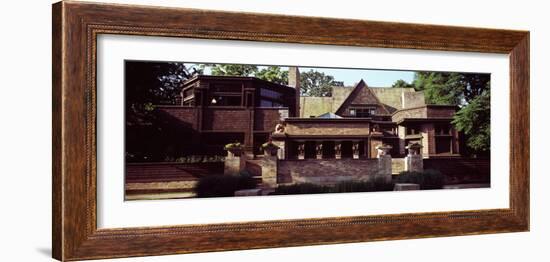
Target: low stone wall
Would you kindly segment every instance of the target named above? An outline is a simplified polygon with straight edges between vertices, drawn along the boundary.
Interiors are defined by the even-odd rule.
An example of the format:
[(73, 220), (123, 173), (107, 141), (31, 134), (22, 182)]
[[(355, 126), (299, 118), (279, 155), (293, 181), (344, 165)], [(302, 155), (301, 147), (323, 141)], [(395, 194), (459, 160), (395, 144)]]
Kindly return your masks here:
[(344, 181), (367, 181), (379, 176), (387, 176), (391, 174), (380, 174), (379, 159), (328, 159), (324, 160), (310, 159), (305, 160), (278, 160), (278, 183), (304, 183), (327, 184), (335, 184)]
[(444, 176), (446, 185), (454, 184), (477, 183), (490, 183), (490, 159), (484, 158), (431, 158), (423, 160), (424, 170), (429, 169), (439, 170)]

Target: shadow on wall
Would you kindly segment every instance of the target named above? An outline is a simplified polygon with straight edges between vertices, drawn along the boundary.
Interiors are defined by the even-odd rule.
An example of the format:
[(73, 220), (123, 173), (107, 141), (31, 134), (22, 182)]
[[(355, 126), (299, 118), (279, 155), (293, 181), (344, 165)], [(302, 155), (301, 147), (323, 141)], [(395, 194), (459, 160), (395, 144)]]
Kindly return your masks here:
[(475, 183), (490, 183), (490, 158), (431, 158), (429, 159), (424, 159), (423, 164), (425, 169), (431, 169), (440, 171), (445, 176), (445, 185)]
[(126, 162), (151, 162), (168, 161), (191, 154), (205, 154), (198, 143), (198, 133), (193, 129), (191, 124), (183, 121), (163, 111), (159, 110), (154, 112), (154, 118), (150, 123), (139, 125), (125, 125), (125, 140)]

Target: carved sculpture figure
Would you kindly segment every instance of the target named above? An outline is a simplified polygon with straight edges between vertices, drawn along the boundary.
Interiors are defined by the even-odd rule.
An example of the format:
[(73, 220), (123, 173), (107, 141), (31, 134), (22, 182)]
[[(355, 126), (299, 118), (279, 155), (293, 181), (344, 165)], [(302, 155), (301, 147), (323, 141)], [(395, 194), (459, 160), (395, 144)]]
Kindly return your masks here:
[(283, 124), (280, 123), (276, 125), (275, 129), (275, 133), (284, 133), (285, 129), (285, 128), (284, 124)]

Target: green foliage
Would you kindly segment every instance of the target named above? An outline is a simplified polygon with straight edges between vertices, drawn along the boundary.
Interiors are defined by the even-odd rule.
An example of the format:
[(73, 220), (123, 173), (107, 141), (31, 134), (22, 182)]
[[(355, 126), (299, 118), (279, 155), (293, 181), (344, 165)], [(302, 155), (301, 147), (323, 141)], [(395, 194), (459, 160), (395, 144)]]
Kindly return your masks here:
[[(217, 76), (252, 76), (271, 82), (284, 85), (288, 84), (288, 71), (282, 69), (278, 66), (269, 66), (265, 68), (259, 69), (258, 66), (252, 65), (226, 64), (201, 64), (200, 67), (203, 71), (207, 67), (211, 67), (211, 74)], [(334, 77), (312, 69), (306, 72), (302, 72), (300, 76), (301, 94), (308, 96), (331, 96), (332, 92), (332, 86), (335, 85)]]
[(413, 84), (416, 90), (424, 91), (427, 104), (458, 105), (465, 105), (469, 103), (478, 96), (482, 94), (490, 88), (490, 74), (459, 73), (426, 72), (416, 72)]
[(288, 81), (288, 71), (282, 71), (280, 67), (278, 66), (267, 66), (269, 67), (259, 70), (255, 75), (255, 77), (264, 80), (274, 83), (280, 84), (283, 85), (287, 85)]
[(413, 83), (416, 90), (423, 90), (425, 95), (426, 103), (430, 104), (451, 105), (459, 105), (463, 103), (464, 99), (464, 94), (463, 94), (465, 87), (461, 81), (461, 75), (457, 73), (422, 72), (416, 72)]
[(464, 132), (467, 137), (466, 143), (468, 147), (472, 149), (476, 152), (486, 152), (490, 150), (490, 93), (487, 89), (487, 91), (473, 99), (470, 103), (457, 112), (452, 123), (456, 126), (457, 130)]
[(234, 196), (235, 191), (246, 189), (252, 189), (256, 187), (257, 183), (255, 179), (247, 172), (242, 172), (237, 175), (211, 175), (200, 178), (197, 184), (194, 189), (197, 197), (207, 198), (205, 197), (225, 197)]
[(322, 97), (327, 96), (332, 96), (332, 87), (334, 84), (334, 77), (330, 75), (327, 75), (321, 72), (310, 69), (309, 71), (300, 73), (300, 77), (301, 93), (302, 95), (311, 96), (318, 96)]
[(152, 105), (159, 104), (174, 104), (176, 96), (180, 90), (181, 84), (191, 77), (202, 72), (201, 70), (193, 67), (188, 69), (184, 63), (149, 62), (133, 61), (127, 61), (125, 64), (125, 88), (128, 90), (125, 92), (126, 120), (128, 125), (139, 124), (154, 121), (154, 116), (150, 113), (153, 109)]
[(284, 185), (280, 185), (276, 188), (275, 192), (269, 193), (272, 195), (279, 195), (300, 194), (312, 194), (329, 193), (330, 191), (330, 187), (316, 184), (308, 183), (299, 183), (301, 184)]
[[(154, 105), (165, 104), (175, 104), (177, 96), (181, 89), (181, 84), (188, 79), (202, 71), (193, 66), (189, 67), (182, 63), (151, 62), (135, 61), (126, 61), (124, 65), (125, 89), (125, 117), (126, 137), (125, 135), (126, 147), (125, 158), (129, 161), (161, 161), (166, 157), (177, 157), (174, 151), (175, 145), (179, 142), (172, 142), (176, 139), (180, 139), (179, 134), (177, 138), (171, 136), (175, 134), (163, 124), (163, 119), (158, 115), (154, 109)], [(171, 140), (170, 144), (165, 142)]]
[(277, 147), (273, 142), (269, 141), (267, 142), (262, 144), (261, 147), (263, 149), (265, 149), (269, 147)]
[(424, 91), (427, 104), (459, 105), (461, 108), (455, 116), (453, 123), (459, 131), (465, 132), (467, 141), (466, 145), (471, 153), (487, 154), (490, 149), (490, 74), (460, 73), (421, 72), (417, 72), (413, 83), (416, 90)]
[(220, 162), (224, 162), (225, 158), (224, 156), (216, 156), (196, 155), (192, 155), (188, 156), (175, 158), (171, 157), (167, 157), (163, 160), (166, 162), (189, 163), (209, 163)]
[(444, 182), (444, 176), (437, 170), (427, 169), (422, 172), (418, 172), (404, 171), (399, 174), (395, 180), (396, 183), (410, 183), (419, 184), (421, 189), (439, 189), (443, 188)]
[[(212, 66), (211, 70), (211, 74), (215, 76), (254, 76), (258, 71), (258, 67), (254, 65), (227, 64), (217, 64), (213, 65), (209, 65)], [(208, 65), (203, 65), (206, 66)]]
[(309, 183), (302, 183), (290, 185), (281, 185), (271, 194), (276, 195), (303, 194), (337, 193), (354, 192), (364, 192), (387, 191), (393, 191), (393, 183), (388, 183), (383, 179), (373, 179), (375, 180), (363, 181), (345, 181), (331, 186), (327, 185), (321, 185)]
[(410, 88), (414, 87), (414, 85), (405, 81), (401, 79), (398, 80), (393, 83), (395, 84), (392, 84), (392, 88)]
[(230, 143), (225, 145), (224, 148), (225, 150), (236, 149), (242, 149), (242, 144), (238, 142), (234, 142), (236, 143)]

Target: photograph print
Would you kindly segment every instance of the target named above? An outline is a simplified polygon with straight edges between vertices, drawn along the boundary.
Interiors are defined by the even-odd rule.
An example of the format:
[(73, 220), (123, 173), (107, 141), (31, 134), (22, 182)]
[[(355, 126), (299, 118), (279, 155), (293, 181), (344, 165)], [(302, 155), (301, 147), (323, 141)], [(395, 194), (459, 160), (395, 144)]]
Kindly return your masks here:
[(125, 200), (140, 200), (309, 194), (417, 190), (443, 190), (490, 187), (490, 74), (453, 72), (386, 70), (275, 65), (226, 64), (206, 62), (127, 61), (125, 67)]

